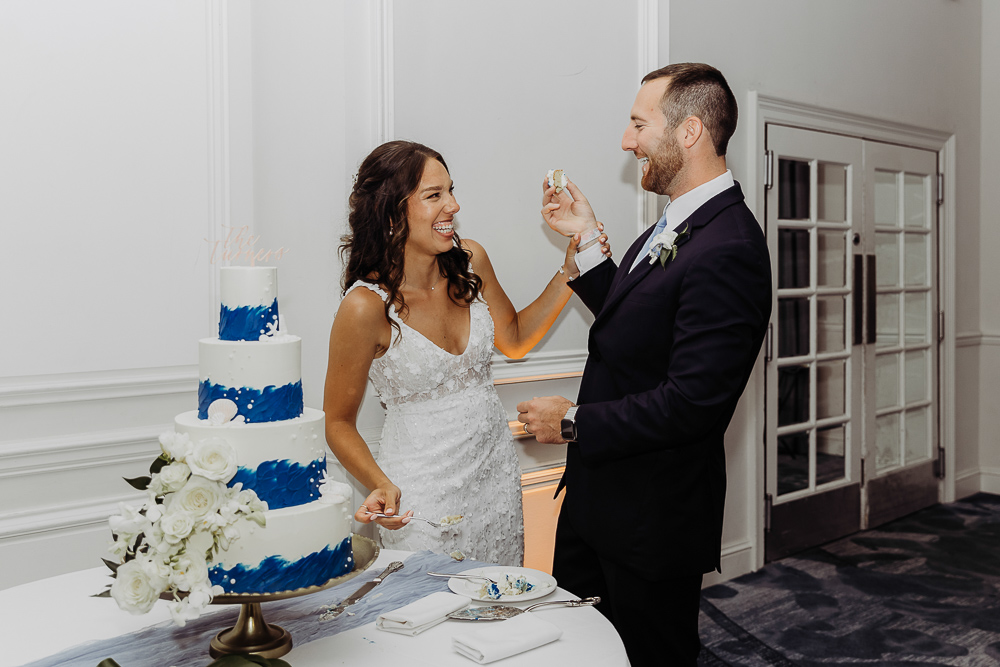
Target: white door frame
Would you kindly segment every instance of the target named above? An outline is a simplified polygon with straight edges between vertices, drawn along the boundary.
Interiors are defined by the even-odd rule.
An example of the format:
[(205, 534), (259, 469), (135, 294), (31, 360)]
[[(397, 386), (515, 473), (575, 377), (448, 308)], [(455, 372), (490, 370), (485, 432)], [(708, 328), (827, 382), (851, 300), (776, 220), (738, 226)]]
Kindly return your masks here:
[[(745, 107), (748, 123), (745, 201), (759, 220), (764, 220), (765, 184), (765, 124), (773, 123), (926, 149), (937, 153), (943, 177), (943, 204), (939, 209), (939, 249), (940, 273), (938, 286), (939, 308), (943, 313), (943, 338), (940, 349), (939, 399), (940, 403), (940, 441), (945, 450), (945, 474), (942, 487), (942, 500), (947, 503), (955, 500), (955, 321), (955, 147), (955, 135), (934, 130), (773, 97), (751, 90)], [(757, 447), (751, 460), (756, 462), (751, 489), (756, 507), (756, 526), (751, 526), (755, 547), (755, 570), (764, 565), (765, 496), (763, 447)], [(763, 415), (765, 374), (759, 372), (753, 382), (757, 415)], [(763, 444), (764, 424), (760, 420), (755, 431), (755, 439)]]

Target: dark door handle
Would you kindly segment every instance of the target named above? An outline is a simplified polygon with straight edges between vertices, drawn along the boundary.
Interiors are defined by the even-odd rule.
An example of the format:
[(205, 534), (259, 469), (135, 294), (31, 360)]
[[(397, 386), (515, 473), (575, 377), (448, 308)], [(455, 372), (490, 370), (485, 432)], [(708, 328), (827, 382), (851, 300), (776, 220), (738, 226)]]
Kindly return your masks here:
[(866, 292), (867, 312), (867, 343), (872, 344), (876, 342), (877, 327), (876, 316), (876, 258), (874, 254), (868, 254), (866, 260), (866, 284), (867, 288)]
[(863, 255), (859, 254), (854, 254), (854, 263), (853, 280), (854, 284), (853, 291), (854, 314), (853, 323), (853, 345), (859, 345), (863, 343), (864, 309), (864, 292)]
[(864, 255), (854, 255), (854, 293), (852, 297), (854, 300), (854, 345), (860, 345), (865, 342), (865, 271), (865, 262)]

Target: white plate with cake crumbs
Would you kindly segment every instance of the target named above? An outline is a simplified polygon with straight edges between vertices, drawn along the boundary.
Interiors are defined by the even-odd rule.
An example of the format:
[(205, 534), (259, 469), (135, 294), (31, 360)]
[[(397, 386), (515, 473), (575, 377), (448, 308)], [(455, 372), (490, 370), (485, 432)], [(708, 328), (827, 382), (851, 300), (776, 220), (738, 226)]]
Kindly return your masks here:
[(461, 573), (467, 575), (482, 575), (497, 581), (497, 586), (484, 581), (453, 578), (448, 579), (448, 586), (453, 592), (478, 600), (496, 602), (515, 602), (536, 599), (552, 593), (556, 588), (557, 583), (554, 577), (544, 572), (529, 568), (500, 566), (488, 566), (466, 570)]

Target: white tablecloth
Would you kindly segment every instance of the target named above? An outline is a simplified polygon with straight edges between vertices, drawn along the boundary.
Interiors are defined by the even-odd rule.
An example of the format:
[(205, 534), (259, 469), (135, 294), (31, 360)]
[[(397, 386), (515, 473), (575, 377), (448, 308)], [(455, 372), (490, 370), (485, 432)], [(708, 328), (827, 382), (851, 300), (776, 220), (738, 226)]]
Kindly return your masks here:
[[(58, 576), (0, 591), (0, 626), (4, 640), (0, 656), (0, 667), (12, 667), (44, 658), (88, 641), (118, 637), (170, 619), (165, 602), (158, 602), (149, 614), (134, 616), (120, 610), (111, 598), (92, 598), (93, 594), (104, 589), (110, 581), (107, 568), (101, 567)], [(476, 664), (451, 649), (451, 637), (467, 628), (467, 622), (447, 621), (415, 637), (403, 636), (377, 630), (372, 623), (332, 636), (295, 646), (283, 659), (294, 667), (400, 664), (469, 667)], [(551, 607), (535, 611), (564, 630), (561, 640), (491, 664), (548, 667), (566, 664), (577, 666), (626, 667), (628, 663), (622, 642), (611, 624), (596, 609)], [(411, 553), (384, 549), (371, 567), (378, 571), (394, 560), (405, 560)], [(576, 596), (558, 587), (546, 600), (571, 599)], [(209, 607), (206, 613), (217, 613), (225, 607)], [(267, 621), (267, 604), (261, 606)], [(206, 665), (211, 661), (206, 648)], [(528, 606), (536, 599), (516, 606)], [(148, 667), (137, 665), (121, 665), (125, 667)]]

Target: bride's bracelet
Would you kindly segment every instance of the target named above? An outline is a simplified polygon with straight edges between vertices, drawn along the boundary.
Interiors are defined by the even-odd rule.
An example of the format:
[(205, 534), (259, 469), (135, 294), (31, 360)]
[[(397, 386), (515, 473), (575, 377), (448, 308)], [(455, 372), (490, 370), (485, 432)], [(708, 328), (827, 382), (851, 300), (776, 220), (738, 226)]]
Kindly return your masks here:
[(598, 226), (594, 228), (582, 233), (580, 240), (577, 246), (577, 250), (582, 249), (584, 245), (598, 238), (602, 233)]

